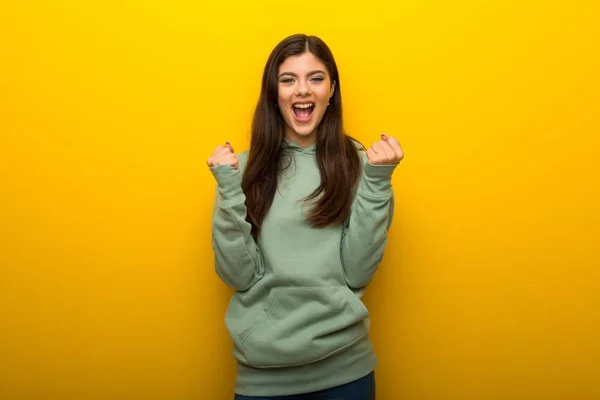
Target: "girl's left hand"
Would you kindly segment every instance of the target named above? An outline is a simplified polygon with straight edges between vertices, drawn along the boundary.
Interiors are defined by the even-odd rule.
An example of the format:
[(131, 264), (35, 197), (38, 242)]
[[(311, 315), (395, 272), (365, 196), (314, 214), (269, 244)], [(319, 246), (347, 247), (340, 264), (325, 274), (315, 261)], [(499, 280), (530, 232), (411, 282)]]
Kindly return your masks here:
[(373, 165), (391, 165), (398, 164), (404, 157), (403, 151), (399, 143), (396, 138), (382, 134), (380, 141), (373, 143), (372, 147), (367, 150), (368, 162)]

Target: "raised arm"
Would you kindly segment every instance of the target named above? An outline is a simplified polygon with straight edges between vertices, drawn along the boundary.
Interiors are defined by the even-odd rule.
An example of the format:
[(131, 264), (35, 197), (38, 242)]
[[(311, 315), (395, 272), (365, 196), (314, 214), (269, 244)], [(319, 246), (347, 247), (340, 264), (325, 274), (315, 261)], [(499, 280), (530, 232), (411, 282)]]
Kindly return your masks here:
[(349, 287), (356, 289), (366, 286), (371, 280), (379, 266), (383, 257), (388, 235), (388, 230), (391, 225), (394, 211), (394, 196), (391, 183), (392, 174), (400, 161), (403, 157), (403, 153), (396, 139), (382, 136), (382, 141), (375, 143), (366, 153), (360, 153), (363, 161), (363, 171), (352, 206), (351, 215), (343, 229), (341, 248), (341, 255), (346, 281)]
[(239, 291), (243, 291), (248, 289), (263, 277), (264, 271), (264, 262), (260, 250), (251, 234), (251, 226), (246, 220), (247, 210), (245, 204), (245, 196), (241, 187), (241, 174), (239, 168), (239, 161), (233, 152), (230, 146), (219, 146), (208, 162), (211, 171), (217, 182), (217, 186), (212, 223), (212, 243), (215, 256), (214, 260), (216, 272), (225, 284)]

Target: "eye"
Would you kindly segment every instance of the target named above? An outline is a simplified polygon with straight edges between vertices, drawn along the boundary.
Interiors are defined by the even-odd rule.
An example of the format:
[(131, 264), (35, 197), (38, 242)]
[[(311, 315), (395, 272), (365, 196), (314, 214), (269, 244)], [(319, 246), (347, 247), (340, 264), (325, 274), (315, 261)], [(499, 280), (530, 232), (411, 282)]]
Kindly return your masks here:
[(288, 84), (293, 83), (293, 78), (289, 77), (285, 77), (280, 80), (281, 83)]
[(321, 76), (317, 76), (310, 79), (314, 82), (320, 82), (324, 81), (325, 78)]

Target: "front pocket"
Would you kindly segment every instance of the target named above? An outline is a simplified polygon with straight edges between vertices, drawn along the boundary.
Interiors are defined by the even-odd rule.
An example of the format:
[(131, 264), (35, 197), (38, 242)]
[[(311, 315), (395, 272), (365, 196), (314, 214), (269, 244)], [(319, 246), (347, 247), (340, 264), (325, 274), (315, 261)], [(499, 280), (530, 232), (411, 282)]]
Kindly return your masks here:
[(268, 307), (253, 327), (245, 331), (239, 338), (247, 363), (252, 366), (265, 368), (303, 365), (323, 359), (338, 352), (351, 345), (368, 333), (364, 320), (369, 314), (361, 300), (346, 286), (335, 286), (333, 287), (277, 287), (272, 289)]

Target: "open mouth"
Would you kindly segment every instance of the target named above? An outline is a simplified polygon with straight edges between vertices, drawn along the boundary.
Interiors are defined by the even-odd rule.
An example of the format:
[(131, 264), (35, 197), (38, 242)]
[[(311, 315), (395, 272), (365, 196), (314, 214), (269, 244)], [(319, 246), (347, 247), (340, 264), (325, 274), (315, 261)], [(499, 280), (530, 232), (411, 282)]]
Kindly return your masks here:
[(299, 122), (306, 122), (310, 121), (313, 113), (314, 107), (314, 103), (297, 103), (292, 106), (292, 108), (295, 118)]

